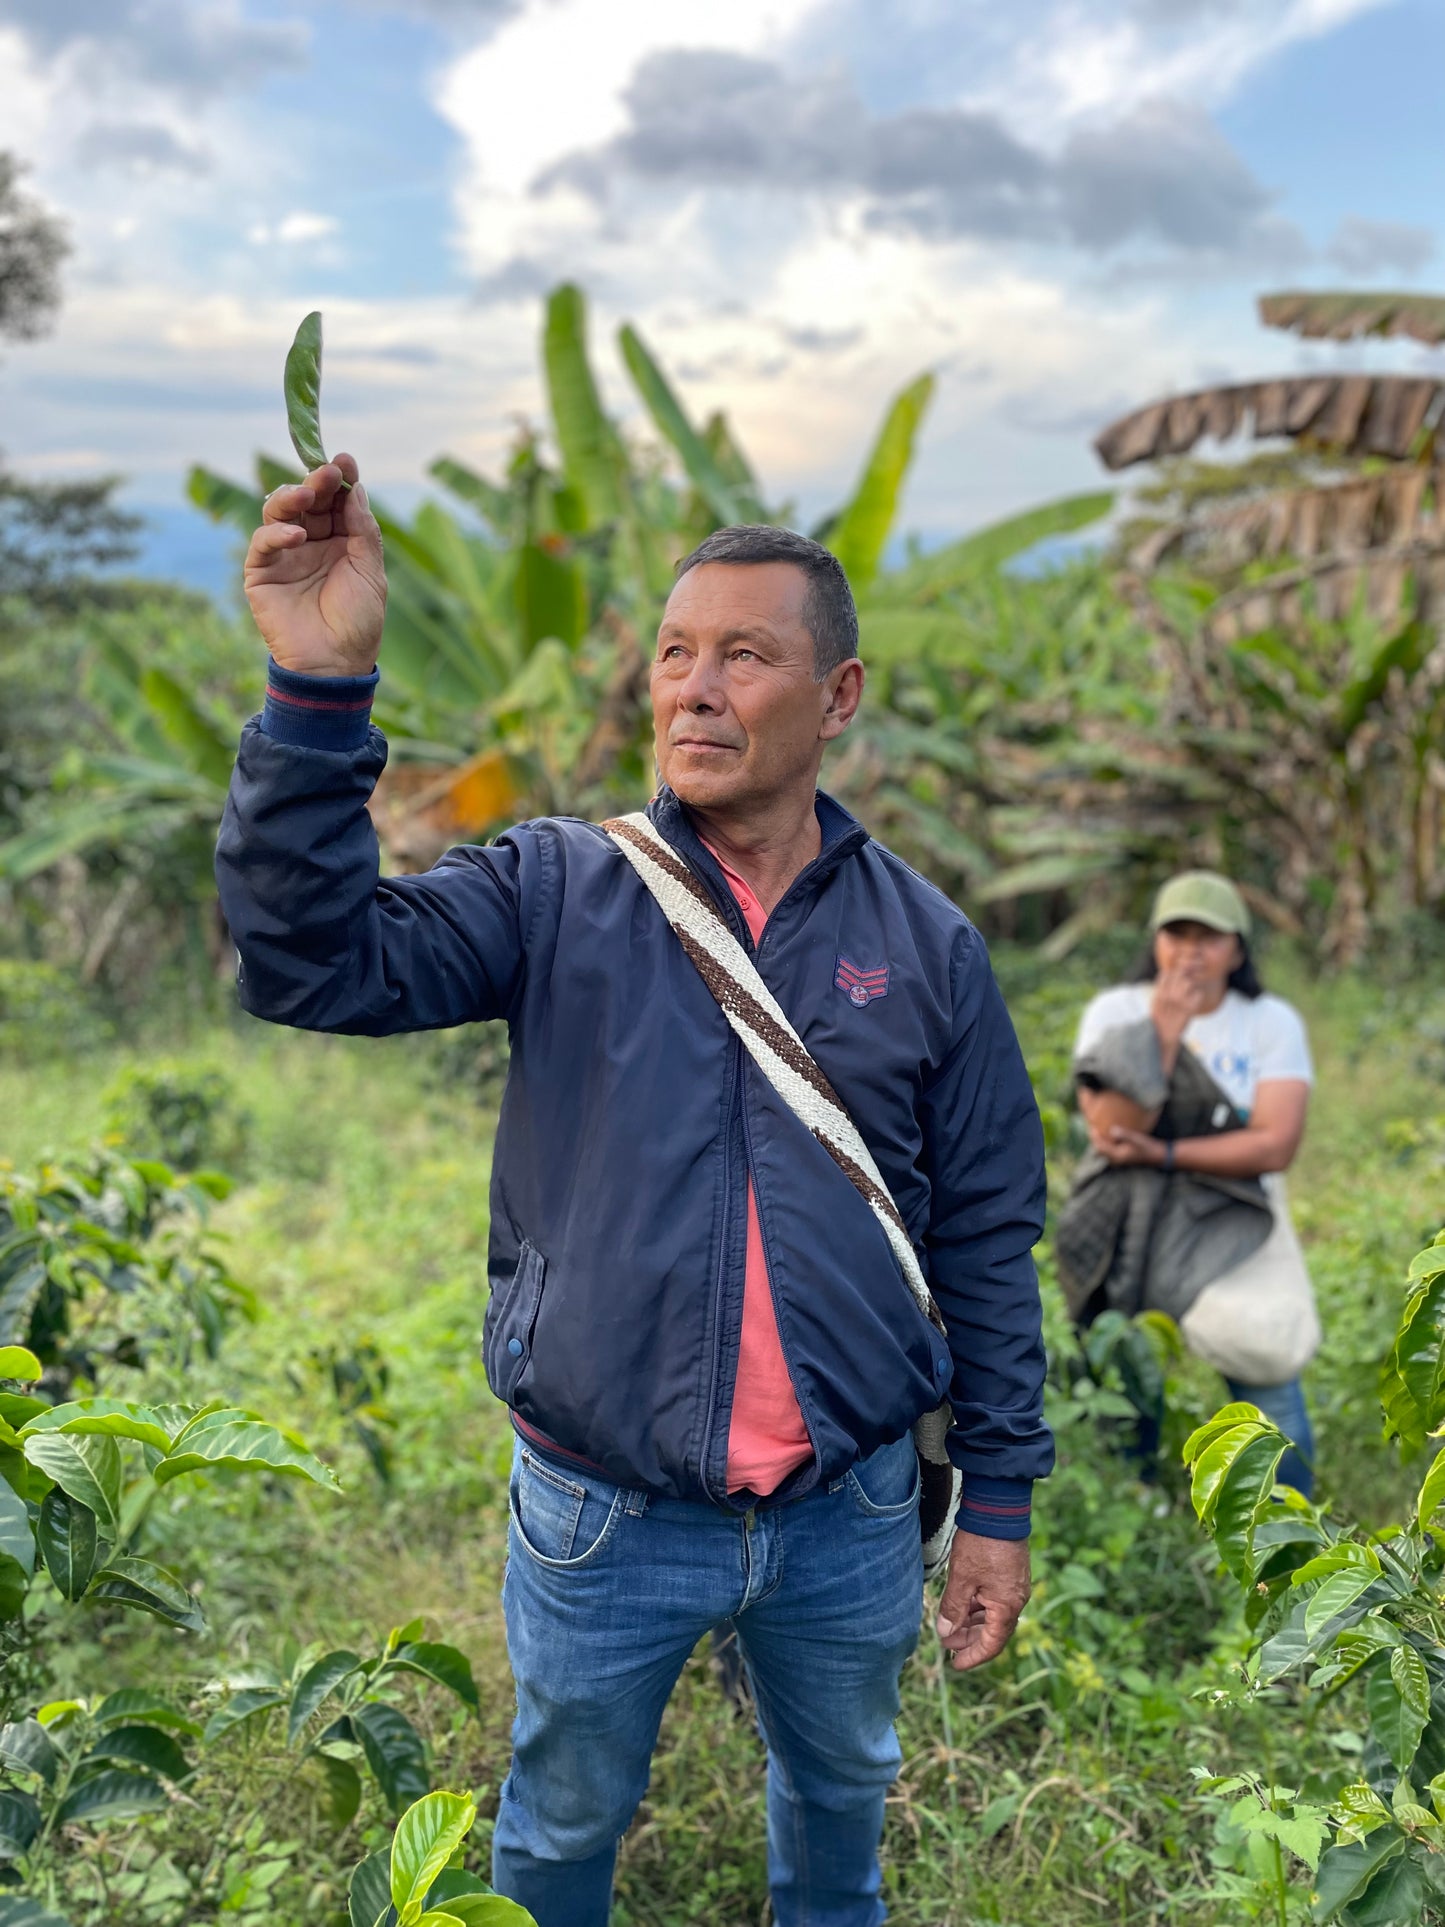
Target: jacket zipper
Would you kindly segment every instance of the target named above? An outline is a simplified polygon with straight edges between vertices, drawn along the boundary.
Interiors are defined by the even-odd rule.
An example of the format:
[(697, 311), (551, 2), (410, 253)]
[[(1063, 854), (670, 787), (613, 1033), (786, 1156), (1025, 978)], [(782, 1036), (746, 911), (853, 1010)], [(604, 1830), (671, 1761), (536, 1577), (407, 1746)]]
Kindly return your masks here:
[[(729, 1120), (724, 1149), (724, 1208), (720, 1234), (720, 1247), (713, 1299), (710, 1378), (700, 1461), (700, 1477), (705, 1492), (718, 1503), (726, 1502), (726, 1491), (714, 1492), (710, 1479), (713, 1439), (723, 1362), (723, 1318), (733, 1217), (731, 1173), (731, 1105), (729, 1105)], [(742, 1042), (734, 1037), (731, 1067), (731, 1082), (736, 1101), (741, 1103)]]
[[(811, 1471), (813, 1476), (798, 1492), (797, 1497), (816, 1483), (820, 1460), (816, 1437), (798, 1391), (797, 1381), (778, 1309), (773, 1270), (759, 1203), (759, 1224), (769, 1291), (780, 1348), (813, 1454)], [(756, 1180), (753, 1176), (753, 1159), (750, 1130), (744, 1093), (743, 1102), (744, 1140), (747, 1152), (749, 1175), (756, 1191)]]

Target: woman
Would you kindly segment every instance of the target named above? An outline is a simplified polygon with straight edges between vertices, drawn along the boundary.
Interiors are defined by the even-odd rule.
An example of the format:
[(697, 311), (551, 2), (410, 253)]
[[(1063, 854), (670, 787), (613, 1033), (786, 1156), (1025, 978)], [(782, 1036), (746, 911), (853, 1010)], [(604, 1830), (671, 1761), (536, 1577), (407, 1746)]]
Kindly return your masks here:
[(1211, 872), (1190, 872), (1166, 882), (1153, 907), (1150, 950), (1131, 981), (1097, 995), (1084, 1012), (1075, 1049), (1075, 1075), (1094, 1154), (1084, 1160), (1060, 1222), (1060, 1267), (1075, 1315), (1084, 1323), (1106, 1304), (1169, 1310), (1192, 1351), (1224, 1371), (1232, 1397), (1257, 1405), (1293, 1442), (1278, 1477), (1308, 1496), (1312, 1486), (1313, 1438), (1299, 1375), (1319, 1344), (1319, 1328), (1303, 1258), (1289, 1215), (1282, 1179), (1301, 1143), (1313, 1074), (1304, 1025), (1291, 1005), (1264, 992), (1249, 953), (1250, 915), (1235, 885)]

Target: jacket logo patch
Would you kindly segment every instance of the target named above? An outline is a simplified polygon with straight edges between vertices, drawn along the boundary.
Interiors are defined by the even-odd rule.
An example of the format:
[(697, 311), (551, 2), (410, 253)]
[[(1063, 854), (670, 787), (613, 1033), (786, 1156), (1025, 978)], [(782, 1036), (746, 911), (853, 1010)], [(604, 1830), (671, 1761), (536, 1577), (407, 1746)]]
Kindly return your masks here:
[(865, 970), (858, 967), (841, 955), (837, 959), (834, 982), (836, 987), (845, 993), (854, 1007), (863, 1008), (873, 999), (885, 997), (888, 989), (889, 967), (885, 965)]

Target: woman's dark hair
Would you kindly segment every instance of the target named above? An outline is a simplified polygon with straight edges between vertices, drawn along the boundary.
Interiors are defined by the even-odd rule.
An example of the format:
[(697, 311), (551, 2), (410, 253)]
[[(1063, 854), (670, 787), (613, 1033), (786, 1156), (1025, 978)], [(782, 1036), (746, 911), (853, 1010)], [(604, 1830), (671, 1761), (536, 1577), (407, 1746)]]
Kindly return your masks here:
[[(1253, 958), (1248, 940), (1240, 936), (1242, 954), (1240, 962), (1227, 978), (1227, 987), (1237, 991), (1250, 1001), (1263, 995), (1264, 988)], [(1158, 967), (1152, 934), (1144, 950), (1123, 981), (1130, 983), (1153, 982), (1158, 976)]]

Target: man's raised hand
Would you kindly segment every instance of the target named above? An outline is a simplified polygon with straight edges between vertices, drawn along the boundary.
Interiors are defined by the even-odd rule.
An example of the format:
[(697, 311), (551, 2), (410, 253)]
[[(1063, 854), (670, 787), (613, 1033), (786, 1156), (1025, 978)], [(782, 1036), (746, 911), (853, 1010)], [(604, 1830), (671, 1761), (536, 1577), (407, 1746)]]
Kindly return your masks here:
[(999, 1655), (1011, 1637), (1031, 1591), (1029, 1541), (994, 1539), (960, 1530), (953, 1539), (948, 1575), (935, 1624), (943, 1647), (952, 1657), (953, 1667), (961, 1672), (983, 1664)]
[(309, 675), (367, 675), (378, 659), (386, 602), (386, 585), (380, 532), (351, 455), (343, 454), (309, 474), (302, 484), (279, 487), (265, 499), (262, 526), (254, 532), (246, 557), (243, 585), (254, 619), (275, 661), (285, 669)]

